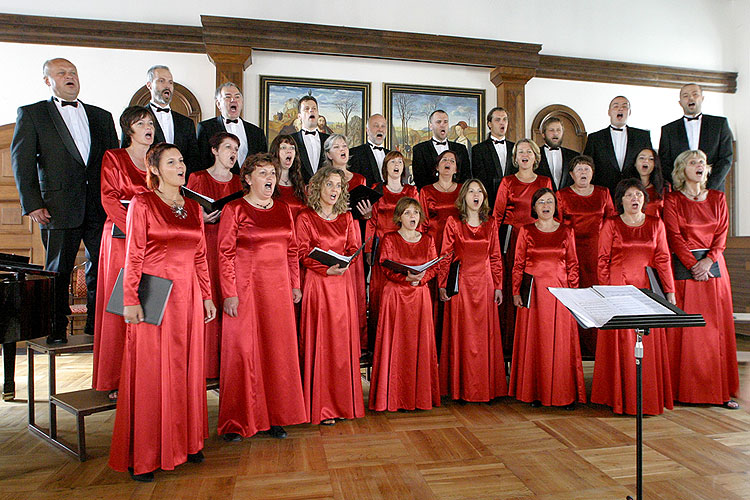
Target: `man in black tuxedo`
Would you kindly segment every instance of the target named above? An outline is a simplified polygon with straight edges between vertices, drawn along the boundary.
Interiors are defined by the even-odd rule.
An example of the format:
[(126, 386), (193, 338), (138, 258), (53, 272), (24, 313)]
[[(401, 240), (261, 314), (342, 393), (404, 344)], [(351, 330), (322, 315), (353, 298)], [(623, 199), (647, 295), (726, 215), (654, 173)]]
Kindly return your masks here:
[(245, 158), (256, 153), (264, 153), (268, 151), (267, 141), (264, 133), (259, 127), (240, 118), (244, 102), (242, 94), (236, 84), (228, 82), (219, 86), (215, 92), (216, 106), (220, 110), (221, 116), (202, 121), (198, 124), (197, 131), (200, 160), (200, 169), (209, 168), (214, 162), (214, 157), (208, 140), (215, 134), (221, 132), (230, 132), (239, 138), (240, 144), (236, 163), (232, 169), (233, 173), (239, 174), (239, 168), (244, 162)]
[(368, 120), (366, 128), (367, 136), (367, 142), (350, 150), (350, 170), (360, 174), (366, 178), (367, 184), (370, 187), (379, 182), (384, 182), (382, 175), (382, 166), (385, 155), (390, 151), (383, 144), (386, 136), (387, 124), (385, 118), (380, 114), (373, 114)]
[(190, 118), (171, 110), (170, 105), (174, 91), (174, 83), (172, 75), (168, 67), (163, 65), (157, 65), (150, 68), (147, 72), (147, 78), (146, 87), (151, 91), (151, 100), (149, 106), (156, 117), (154, 144), (164, 142), (174, 144), (181, 152), (189, 173), (196, 171), (201, 169), (194, 122)]
[(68, 290), (71, 274), (82, 239), (88, 261), (86, 265), (87, 301), (88, 312), (85, 333), (93, 335), (94, 328), (97, 268), (102, 230), (106, 215), (101, 204), (100, 171), (104, 151), (119, 147), (112, 115), (103, 109), (83, 103), (77, 99), (80, 86), (76, 67), (66, 59), (59, 58), (46, 61), (43, 67), (44, 80), (52, 92), (52, 98), (19, 108), (11, 149), (11, 162), (23, 212), (40, 225), (42, 241), (46, 251), (45, 268), (60, 273), (55, 282), (55, 328), (47, 343), (66, 343), (67, 316), (70, 312)]
[(732, 133), (726, 118), (717, 116), (703, 114), (701, 110), (704, 98), (702, 88), (696, 84), (687, 84), (681, 88), (679, 102), (684, 112), (683, 117), (662, 127), (659, 148), (659, 154), (665, 180), (671, 181), (671, 175), (676, 157), (681, 153), (687, 150), (701, 150), (706, 154), (708, 164), (712, 166), (712, 170), (707, 182), (707, 188), (724, 191), (724, 183), (733, 162)]
[(429, 116), (428, 120), (429, 128), (432, 133), (432, 139), (416, 144), (413, 148), (411, 165), (414, 184), (420, 189), (426, 185), (434, 183), (437, 178), (437, 172), (435, 168), (438, 155), (446, 150), (454, 151), (457, 155), (458, 165), (458, 181), (462, 182), (471, 177), (471, 167), (467, 150), (464, 145), (447, 140), (449, 125), (449, 116), (444, 110), (435, 110)]
[(638, 154), (643, 148), (651, 148), (650, 131), (627, 126), (627, 121), (631, 111), (628, 99), (622, 96), (616, 96), (610, 103), (609, 108), (610, 126), (589, 135), (583, 154), (592, 157), (596, 167), (592, 183), (608, 188), (613, 196), (615, 188), (621, 179), (623, 170), (629, 165), (633, 165)]
[(325, 158), (323, 144), (330, 135), (319, 132), (317, 121), (319, 114), (317, 101), (311, 94), (301, 97), (298, 103), (298, 116), (302, 126), (301, 130), (292, 135), (297, 145), (302, 166), (302, 174), (306, 184), (314, 174), (323, 164)]
[(491, 210), (494, 206), (495, 199), (502, 177), (518, 172), (512, 161), (512, 155), (514, 144), (505, 137), (509, 121), (507, 111), (501, 107), (495, 107), (490, 110), (487, 116), (487, 125), (491, 134), (488, 139), (472, 147), (472, 175), (482, 181), (488, 193), (488, 200)]
[(544, 143), (541, 148), (541, 157), (539, 166), (536, 173), (540, 175), (544, 175), (552, 179), (553, 187), (555, 192), (574, 183), (568, 169), (569, 161), (580, 154), (571, 149), (562, 146), (564, 131), (564, 127), (560, 119), (556, 117), (550, 117), (542, 123), (542, 132)]

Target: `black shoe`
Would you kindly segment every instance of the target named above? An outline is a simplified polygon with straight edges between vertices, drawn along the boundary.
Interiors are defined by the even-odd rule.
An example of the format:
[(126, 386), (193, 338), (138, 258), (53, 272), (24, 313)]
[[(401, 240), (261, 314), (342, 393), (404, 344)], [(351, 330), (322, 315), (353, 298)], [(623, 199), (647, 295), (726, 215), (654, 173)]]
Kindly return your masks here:
[(141, 474), (135, 474), (133, 468), (128, 468), (128, 471), (132, 479), (139, 482), (149, 483), (154, 481), (154, 472), (149, 472)]
[(66, 336), (59, 337), (51, 335), (47, 337), (46, 341), (48, 345), (61, 345), (69, 343)]
[(229, 442), (239, 442), (243, 440), (243, 438), (240, 434), (236, 433), (227, 433), (222, 436), (222, 437), (224, 441)]
[(541, 401), (537, 400), (533, 401), (531, 404), (532, 409), (533, 408), (538, 408), (542, 406), (542, 405)]
[(270, 436), (279, 439), (283, 439), (287, 437), (287, 433), (282, 426), (271, 426), (269, 430), (267, 431)]
[(575, 410), (576, 405), (574, 401), (573, 403), (572, 403), (568, 405), (564, 406), (564, 409), (571, 411)]
[(191, 463), (202, 463), (205, 459), (204, 455), (201, 450), (194, 454), (188, 454), (187, 457), (187, 461)]

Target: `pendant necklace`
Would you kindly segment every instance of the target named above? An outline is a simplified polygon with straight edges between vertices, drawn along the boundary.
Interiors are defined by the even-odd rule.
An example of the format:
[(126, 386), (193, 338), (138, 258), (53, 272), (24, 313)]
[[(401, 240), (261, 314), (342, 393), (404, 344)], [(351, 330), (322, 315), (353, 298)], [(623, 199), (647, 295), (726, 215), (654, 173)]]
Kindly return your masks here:
[(172, 212), (176, 218), (181, 219), (185, 219), (187, 216), (187, 211), (184, 206), (185, 205), (180, 206), (176, 200), (170, 200), (158, 189), (156, 189), (157, 194), (168, 204), (171, 203), (170, 207)]

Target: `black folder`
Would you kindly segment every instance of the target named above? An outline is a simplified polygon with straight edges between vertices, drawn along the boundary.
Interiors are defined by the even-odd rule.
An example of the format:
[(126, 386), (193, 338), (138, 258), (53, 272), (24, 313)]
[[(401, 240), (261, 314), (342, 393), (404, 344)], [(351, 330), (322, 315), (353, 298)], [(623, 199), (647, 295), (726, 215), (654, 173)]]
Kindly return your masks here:
[(343, 256), (331, 250), (323, 250), (317, 247), (314, 248), (308, 255), (308, 257), (313, 259), (324, 265), (331, 267), (338, 264), (341, 267), (347, 267), (363, 250), (369, 239), (363, 243), (353, 255), (349, 256)]
[[(117, 226), (117, 225), (113, 223), (111, 234), (113, 238), (120, 239), (125, 239), (126, 235), (124, 231)], [(130, 204), (130, 200), (120, 200), (121, 203), (125, 208), (127, 210)]]
[[(140, 281), (138, 292), (140, 302), (144, 315), (144, 322), (155, 325), (160, 325), (162, 321), (166, 307), (173, 285), (171, 280), (143, 273)], [(124, 306), (124, 289), (123, 285), (124, 275), (124, 269), (121, 269), (118, 275), (116, 283), (106, 308), (107, 312), (123, 316)]]
[(372, 205), (382, 197), (382, 194), (364, 185), (360, 185), (349, 191), (349, 207), (352, 211), (352, 215), (356, 218), (362, 218), (362, 215), (356, 207), (360, 201), (369, 200)]
[(666, 295), (663, 291), (663, 287), (657, 271), (652, 267), (646, 265), (646, 272), (649, 283), (649, 287), (652, 292), (661, 297), (666, 299)]
[(406, 275), (411, 273), (416, 275), (432, 267), (442, 260), (446, 256), (442, 256), (420, 265), (407, 265), (388, 259), (381, 262), (381, 265), (395, 272)]
[(531, 294), (532, 296), (534, 278), (531, 274), (524, 272), (522, 278), (520, 289), (520, 294), (522, 302), (522, 306), (526, 308), (530, 308)]
[(503, 254), (507, 254), (510, 246), (510, 243), (513, 230), (513, 226), (508, 224), (501, 224), (499, 231), (499, 242), (501, 246), (501, 250)]
[[(684, 265), (674, 253), (673, 256), (673, 272), (675, 280), (684, 280), (693, 279), (692, 272), (687, 268)], [(694, 257), (699, 261), (707, 256), (709, 252), (709, 249), (695, 249), (697, 250), (690, 250)], [(711, 276), (715, 278), (721, 277), (721, 275), (718, 262), (714, 262), (710, 269)]]
[(456, 296), (459, 292), (459, 282), (460, 264), (460, 260), (454, 260), (450, 265), (447, 279), (446, 288), (446, 293), (448, 297)]
[(183, 186), (181, 189), (182, 191), (182, 195), (199, 203), (203, 208), (206, 213), (211, 213), (217, 210), (220, 210), (229, 202), (244, 196), (244, 192), (241, 190), (219, 199), (215, 200), (187, 188)]

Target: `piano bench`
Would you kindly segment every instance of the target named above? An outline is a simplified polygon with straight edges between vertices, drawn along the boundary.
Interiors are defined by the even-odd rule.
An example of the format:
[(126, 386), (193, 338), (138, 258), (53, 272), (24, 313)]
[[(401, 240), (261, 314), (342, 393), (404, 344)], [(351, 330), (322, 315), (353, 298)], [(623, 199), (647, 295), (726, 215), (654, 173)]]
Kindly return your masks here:
[(68, 450), (82, 462), (87, 459), (86, 451), (85, 430), (85, 417), (92, 414), (116, 409), (116, 402), (109, 399), (108, 395), (108, 391), (97, 391), (93, 389), (86, 389), (71, 392), (54, 394), (50, 398), (50, 403), (73, 414), (76, 418), (77, 422), (77, 429), (78, 451)]

